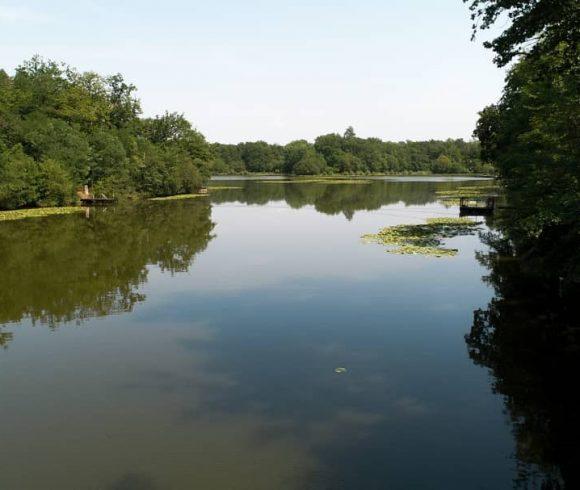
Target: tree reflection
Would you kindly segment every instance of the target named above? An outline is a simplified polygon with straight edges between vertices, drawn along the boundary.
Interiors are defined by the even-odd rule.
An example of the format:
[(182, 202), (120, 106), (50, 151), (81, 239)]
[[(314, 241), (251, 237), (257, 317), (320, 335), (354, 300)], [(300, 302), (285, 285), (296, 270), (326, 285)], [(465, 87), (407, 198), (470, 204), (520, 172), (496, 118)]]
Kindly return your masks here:
[[(402, 182), (376, 180), (369, 183), (352, 184), (320, 183), (281, 183), (269, 181), (251, 180), (234, 182), (240, 188), (225, 189), (213, 192), (211, 197), (212, 203), (240, 202), (246, 204), (265, 204), (272, 201), (284, 201), (291, 207), (296, 209), (312, 204), (318, 212), (331, 215), (343, 214), (349, 220), (353, 218), (355, 212), (363, 210), (367, 211), (376, 210), (383, 206), (401, 202), (407, 205), (423, 205), (437, 201), (436, 191), (452, 190), (466, 183), (458, 182)], [(489, 185), (488, 181), (474, 181), (469, 185)]]
[[(146, 298), (138, 289), (147, 279), (149, 264), (171, 273), (187, 271), (197, 253), (205, 249), (212, 236), (211, 210), (208, 203), (197, 201), (147, 203), (103, 209), (91, 209), (88, 215), (61, 216), (43, 219), (1, 223), (0, 228), (0, 269), (2, 276), (0, 291), (0, 325), (18, 321), (27, 318), (53, 327), (62, 322), (131, 311), (135, 304)], [(3, 331), (0, 335), (0, 345), (5, 345), (11, 340), (11, 333)]]
[(491, 271), (485, 279), (495, 288), (495, 296), (485, 309), (475, 310), (473, 326), (466, 338), (470, 357), (476, 364), (487, 367), (493, 376), (493, 390), (504, 397), (506, 409), (513, 425), (518, 473), (514, 487), (547, 489), (580, 488), (578, 464), (580, 457), (578, 446), (580, 423), (575, 383), (580, 372), (580, 329), (574, 314), (573, 297), (579, 298), (577, 285), (563, 285), (560, 279), (548, 270), (529, 269), (526, 262), (519, 260), (509, 246), (493, 232), (483, 237), (492, 250), (477, 257)]

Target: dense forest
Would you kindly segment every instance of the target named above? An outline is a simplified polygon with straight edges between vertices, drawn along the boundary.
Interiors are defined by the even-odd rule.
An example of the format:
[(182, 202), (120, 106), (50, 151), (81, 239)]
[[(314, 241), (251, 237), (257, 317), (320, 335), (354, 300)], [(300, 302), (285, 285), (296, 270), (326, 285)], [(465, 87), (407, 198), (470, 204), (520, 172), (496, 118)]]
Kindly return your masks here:
[(376, 138), (358, 138), (353, 128), (349, 126), (343, 135), (334, 133), (317, 137), (313, 144), (303, 140), (294, 141), (284, 146), (269, 144), (263, 141), (241, 143), (236, 145), (212, 144), (212, 149), (215, 156), (213, 163), (213, 173), (218, 174), (225, 174), (253, 172), (304, 175), (333, 174), (404, 173), (413, 172), (436, 173), (491, 173), (494, 168), (481, 162), (478, 142), (466, 142), (460, 139), (443, 141), (403, 142), (386, 142)]
[(464, 0), (469, 3), (472, 12), (474, 35), (481, 29), (487, 29), (507, 15), (511, 20), (510, 25), (496, 38), (484, 44), (495, 52), (495, 64), (509, 67), (502, 96), (498, 103), (483, 109), (474, 134), (481, 141), (482, 157), (487, 161), (492, 161), (507, 192), (510, 208), (509, 213), (503, 213), (501, 228), (519, 255), (524, 256), (535, 270), (544, 269), (575, 282), (580, 282), (580, 62), (578, 48), (580, 44), (580, 3), (576, 0), (532, 0), (524, 1)]

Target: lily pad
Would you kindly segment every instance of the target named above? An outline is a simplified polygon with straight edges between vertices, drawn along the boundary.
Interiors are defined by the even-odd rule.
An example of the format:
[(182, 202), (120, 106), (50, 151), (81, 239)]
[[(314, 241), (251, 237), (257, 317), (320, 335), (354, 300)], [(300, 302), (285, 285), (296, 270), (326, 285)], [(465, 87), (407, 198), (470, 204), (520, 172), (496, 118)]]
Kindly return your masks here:
[(36, 208), (4, 211), (0, 211), (0, 221), (8, 221), (31, 218), (39, 218), (56, 215), (60, 215), (84, 212), (84, 209), (80, 207), (48, 207), (46, 208)]
[(474, 221), (469, 218), (429, 218), (425, 224), (406, 225), (406, 224), (392, 226), (384, 228), (376, 234), (367, 234), (362, 237), (364, 241), (382, 244), (388, 247), (386, 251), (390, 253), (408, 255), (421, 255), (438, 257), (453, 256), (459, 252), (455, 249), (443, 248), (443, 240), (457, 236), (474, 234), (481, 223)]

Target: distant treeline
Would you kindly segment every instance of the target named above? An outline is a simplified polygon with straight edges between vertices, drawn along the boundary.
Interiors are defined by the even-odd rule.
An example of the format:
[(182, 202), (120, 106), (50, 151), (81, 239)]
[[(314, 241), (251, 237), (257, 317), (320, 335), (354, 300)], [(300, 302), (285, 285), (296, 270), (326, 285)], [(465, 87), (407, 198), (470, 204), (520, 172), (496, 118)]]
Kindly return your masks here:
[(92, 72), (82, 73), (63, 65), (36, 57), (17, 68), (14, 77), (0, 69), (0, 210), (36, 206), (60, 206), (76, 201), (75, 190), (86, 183), (97, 193), (130, 195), (135, 194), (154, 196), (191, 192), (200, 187), (209, 175), (210, 147), (201, 133), (197, 131), (179, 114), (167, 114), (153, 118), (140, 118), (140, 103), (134, 96), (135, 86), (126, 83), (121, 75), (104, 77)]
[(479, 144), (475, 142), (466, 142), (462, 139), (439, 141), (434, 140), (417, 142), (410, 141), (400, 142), (388, 142), (375, 138), (358, 138), (351, 126), (342, 135), (334, 133), (317, 137), (313, 144), (303, 140), (294, 141), (284, 146), (267, 143), (263, 141), (241, 143), (236, 145), (215, 143), (211, 145), (214, 156), (212, 168), (214, 174), (231, 174), (259, 172), (264, 173), (280, 173), (300, 175), (332, 174), (405, 173), (417, 172), (432, 173), (492, 173), (493, 167), (481, 163)]

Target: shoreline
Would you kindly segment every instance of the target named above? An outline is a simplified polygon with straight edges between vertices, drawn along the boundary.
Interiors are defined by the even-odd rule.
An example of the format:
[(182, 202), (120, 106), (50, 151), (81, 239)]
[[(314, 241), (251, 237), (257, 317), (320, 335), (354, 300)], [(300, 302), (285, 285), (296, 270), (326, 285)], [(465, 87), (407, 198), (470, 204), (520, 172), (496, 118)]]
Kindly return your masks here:
[[(452, 181), (485, 180), (494, 180), (492, 176), (465, 174), (402, 174), (346, 175), (342, 174), (336, 175), (301, 176), (278, 174), (256, 174), (232, 175), (217, 175), (211, 177), (207, 187), (209, 191), (236, 188), (240, 187), (214, 185), (210, 183), (231, 180), (261, 180), (268, 182), (284, 184), (289, 183), (318, 183), (322, 184), (345, 183), (358, 183), (353, 181), (359, 180), (366, 183), (373, 180), (378, 181), (391, 178), (396, 179), (416, 179), (420, 180), (434, 178)], [(0, 223), (19, 220), (71, 214), (82, 212), (87, 208), (79, 204), (59, 207), (46, 207), (26, 208), (11, 210), (0, 210)], [(141, 196), (137, 201), (149, 202), (170, 201), (193, 199), (208, 197), (208, 193), (189, 193), (166, 196), (149, 197)]]

